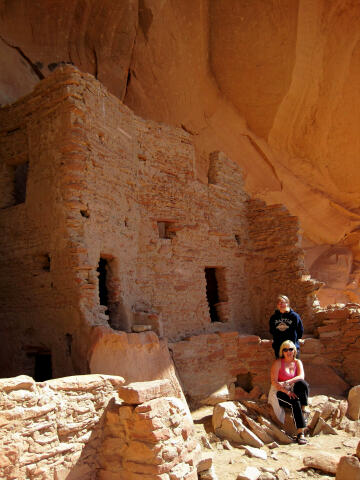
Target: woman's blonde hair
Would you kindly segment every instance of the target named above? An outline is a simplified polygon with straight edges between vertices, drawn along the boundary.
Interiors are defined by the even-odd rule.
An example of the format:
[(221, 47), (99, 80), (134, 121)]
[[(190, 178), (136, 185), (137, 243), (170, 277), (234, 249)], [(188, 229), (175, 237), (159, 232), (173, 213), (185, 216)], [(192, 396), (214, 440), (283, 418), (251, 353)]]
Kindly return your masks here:
[(279, 351), (279, 357), (282, 358), (283, 358), (283, 350), (284, 348), (288, 348), (290, 347), (294, 349), (294, 359), (296, 358), (297, 350), (295, 344), (290, 340), (285, 340), (281, 345)]

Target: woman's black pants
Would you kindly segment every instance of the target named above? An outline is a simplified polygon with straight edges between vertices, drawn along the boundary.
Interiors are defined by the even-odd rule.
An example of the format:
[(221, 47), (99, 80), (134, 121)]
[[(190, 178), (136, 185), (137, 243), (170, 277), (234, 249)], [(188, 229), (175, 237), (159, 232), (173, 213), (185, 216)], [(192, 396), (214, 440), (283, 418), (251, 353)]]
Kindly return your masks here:
[(279, 401), (280, 406), (290, 408), (292, 409), (292, 413), (296, 427), (298, 428), (305, 428), (306, 424), (301, 407), (307, 405), (308, 405), (308, 398), (309, 390), (307, 382), (303, 380), (298, 380), (294, 385), (293, 391), (298, 398), (290, 398), (286, 393), (279, 391), (277, 393), (277, 397)]

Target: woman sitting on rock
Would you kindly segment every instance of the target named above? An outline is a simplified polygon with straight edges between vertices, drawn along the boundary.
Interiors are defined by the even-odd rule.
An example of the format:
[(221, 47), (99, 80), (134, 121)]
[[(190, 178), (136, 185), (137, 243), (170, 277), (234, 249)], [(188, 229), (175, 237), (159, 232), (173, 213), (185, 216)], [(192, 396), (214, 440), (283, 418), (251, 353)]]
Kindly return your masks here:
[(268, 401), (272, 406), (277, 417), (282, 424), (285, 420), (285, 412), (282, 407), (291, 407), (294, 420), (297, 430), (297, 443), (302, 445), (307, 443), (303, 433), (306, 423), (303, 414), (308, 404), (308, 385), (304, 378), (304, 369), (301, 360), (296, 359), (296, 348), (293, 342), (286, 340), (281, 345), (279, 351), (279, 359), (275, 360), (271, 368), (271, 386)]

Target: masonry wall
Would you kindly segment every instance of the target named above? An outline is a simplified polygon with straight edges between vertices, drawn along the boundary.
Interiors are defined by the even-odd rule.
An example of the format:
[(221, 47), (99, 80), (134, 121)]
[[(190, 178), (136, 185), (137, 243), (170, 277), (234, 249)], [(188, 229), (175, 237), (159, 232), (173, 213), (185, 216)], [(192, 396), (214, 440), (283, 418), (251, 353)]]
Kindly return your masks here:
[[(2, 168), (13, 175), (7, 178), (1, 193), (0, 221), (2, 233), (0, 238), (1, 282), (0, 294), (1, 310), (0, 334), (4, 340), (0, 355), (2, 377), (22, 373), (34, 375), (35, 361), (47, 355), (52, 355), (53, 376), (85, 370), (86, 361), (81, 341), (80, 310), (78, 306), (76, 279), (72, 272), (74, 250), (70, 238), (71, 220), (66, 213), (67, 191), (73, 180), (64, 176), (64, 159), (74, 147), (71, 143), (71, 128), (68, 86), (54, 78), (34, 91), (33, 95), (19, 102), (13, 107), (7, 107), (1, 110), (1, 130), (0, 153)], [(18, 204), (14, 194), (14, 173), (17, 166), (29, 162), (25, 197)], [(74, 351), (80, 354), (73, 356)]]
[(129, 387), (122, 387), (124, 379), (120, 377), (101, 375), (86, 375), (58, 379), (36, 384), (31, 377), (23, 376), (0, 380), (0, 407), (1, 411), (0, 448), (0, 478), (21, 480), (61, 480), (68, 478), (75, 480), (115, 479), (120, 480), (155, 480), (162, 473), (164, 480), (169, 478), (196, 480), (200, 448), (193, 436), (193, 424), (185, 404), (177, 398), (171, 397), (166, 381), (133, 384)]
[(235, 384), (243, 389), (246, 393), (250, 393), (254, 389), (255, 399), (263, 393), (267, 394), (270, 384), (270, 368), (274, 358), (270, 340), (262, 340), (256, 335), (242, 335), (237, 332), (224, 332), (222, 333), (207, 334), (190, 337), (186, 340), (170, 344), (169, 346), (179, 373), (180, 379), (185, 393), (190, 402), (195, 405), (200, 401), (209, 396), (223, 387)]
[(320, 326), (316, 329), (315, 334), (318, 339), (306, 353), (311, 357), (321, 357), (339, 376), (347, 381), (350, 386), (354, 386), (360, 384), (360, 310), (359, 305), (353, 304), (349, 304), (342, 308), (336, 306), (324, 309), (320, 311), (315, 315)]
[(306, 334), (313, 332), (316, 324), (313, 314), (314, 295), (321, 284), (306, 274), (302, 249), (300, 247), (299, 225), (297, 217), (291, 216), (283, 205), (274, 205), (268, 206), (260, 200), (250, 199), (248, 210), (248, 222), (249, 242), (251, 246), (250, 257), (247, 267), (246, 273), (249, 280), (249, 296), (252, 302), (255, 327), (254, 331), (259, 335), (265, 338), (269, 338), (269, 319), (275, 309), (277, 296), (283, 294), (290, 297), (291, 307), (301, 315)]
[[(187, 132), (137, 118), (96, 82), (90, 82), (96, 90), (96, 95), (86, 87), (90, 79), (77, 87), (72, 120), (76, 134), (78, 171), (74, 173), (81, 178), (73, 199), (73, 229), (81, 252), (76, 269), (81, 289), (83, 314), (87, 322), (96, 323), (101, 316), (97, 278), (98, 258), (103, 257), (108, 264), (109, 323), (115, 328), (130, 331), (133, 325), (139, 323), (150, 324), (158, 334), (175, 340), (211, 327), (206, 290), (205, 267), (223, 269), (222, 281), (225, 328), (230, 329), (240, 325), (251, 329), (251, 307), (248, 303), (245, 272), (246, 252), (239, 248), (239, 242), (246, 245), (247, 220), (245, 211), (247, 196), (243, 191), (241, 173), (237, 167), (222, 154), (215, 154), (212, 163), (214, 181), (209, 186), (201, 184), (194, 176), (194, 149)], [(159, 229), (161, 224), (169, 226), (171, 232), (163, 238)], [(79, 218), (79, 209), (86, 212)]]
[[(294, 297), (299, 313), (306, 312), (316, 285), (302, 280), (301, 253), (296, 244), (298, 226), (295, 219), (282, 209), (253, 202), (243, 190), (242, 174), (238, 167), (222, 153), (216, 152), (211, 156), (208, 185), (200, 183), (195, 176), (195, 154), (190, 135), (182, 130), (137, 118), (91, 76), (82, 74), (72, 67), (65, 67), (40, 83), (33, 93), (13, 106), (0, 110), (4, 127), (1, 131), (1, 167), (5, 172), (0, 223), (6, 233), (0, 241), (1, 262), (4, 266), (1, 282), (2, 332), (9, 340), (0, 355), (3, 376), (32, 370), (30, 358), (40, 351), (52, 353), (53, 376), (88, 371), (88, 357), (92, 329), (102, 325), (129, 332), (140, 324), (175, 342), (197, 334), (235, 330), (245, 334), (266, 334), (268, 318), (277, 294), (281, 292)], [(16, 174), (12, 166), (27, 159), (29, 163), (26, 201), (13, 206), (12, 189)], [(216, 276), (217, 297), (212, 308), (218, 315), (211, 318), (207, 293), (210, 275)]]

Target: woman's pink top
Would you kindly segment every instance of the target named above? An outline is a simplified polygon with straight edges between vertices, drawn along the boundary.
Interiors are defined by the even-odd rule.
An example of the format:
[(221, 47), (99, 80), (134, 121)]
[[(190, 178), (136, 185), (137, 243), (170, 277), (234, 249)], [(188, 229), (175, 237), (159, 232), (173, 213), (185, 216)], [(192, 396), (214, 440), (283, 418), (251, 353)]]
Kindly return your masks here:
[(297, 376), (297, 364), (295, 361), (295, 370), (294, 374), (289, 374), (289, 373), (285, 371), (285, 363), (284, 359), (281, 359), (281, 366), (278, 373), (278, 381), (280, 382), (289, 380)]

